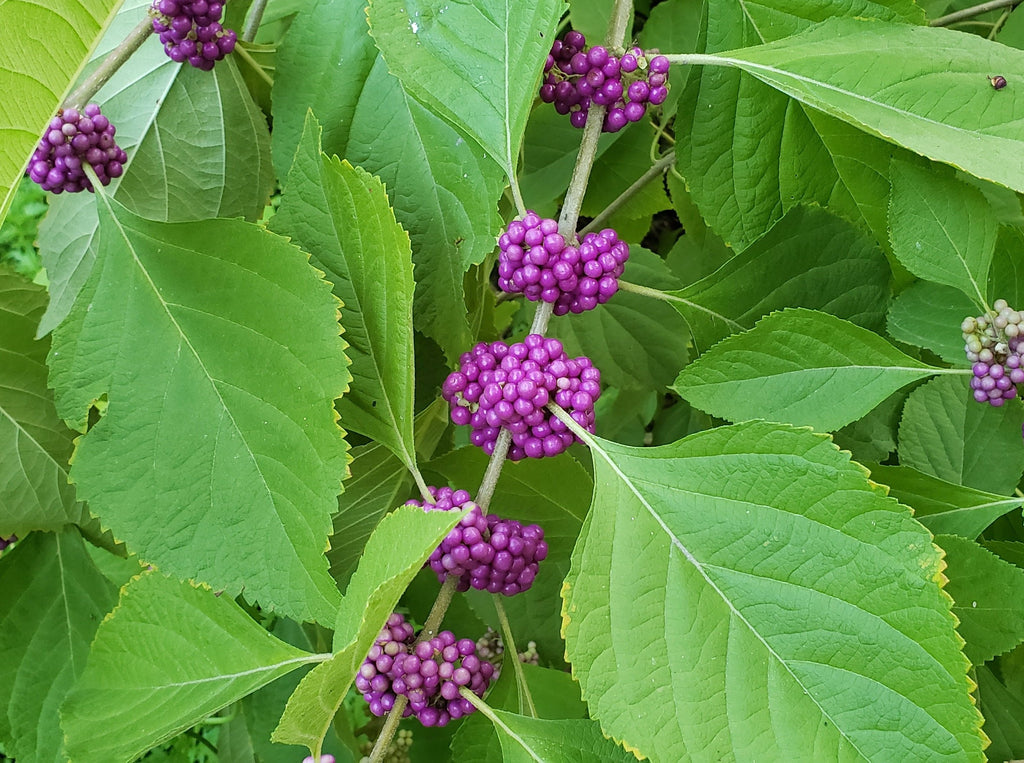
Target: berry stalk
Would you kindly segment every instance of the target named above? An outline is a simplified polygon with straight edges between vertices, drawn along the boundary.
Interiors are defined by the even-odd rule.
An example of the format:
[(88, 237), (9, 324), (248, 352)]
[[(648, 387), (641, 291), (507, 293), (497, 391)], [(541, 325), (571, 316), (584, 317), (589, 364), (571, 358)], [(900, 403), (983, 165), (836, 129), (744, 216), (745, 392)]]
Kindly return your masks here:
[(113, 49), (99, 65), (76, 89), (71, 92), (62, 104), (62, 108), (72, 108), (81, 110), (85, 105), (132, 55), (153, 32), (151, 17), (147, 14), (119, 45)]
[(268, 1), (269, 0), (254, 0), (246, 17), (241, 36), (241, 40), (245, 42), (253, 42), (260, 26)]
[(495, 594), (492, 597), (502, 631), (502, 638), (506, 649), (513, 657), (513, 665), (520, 698), (525, 704), (525, 709), (531, 717), (538, 718), (537, 711), (523, 671), (522, 664), (518, 657), (519, 653), (515, 643), (510, 623), (499, 596)]
[(589, 224), (579, 231), (582, 236), (590, 232), (599, 230), (610, 217), (627, 203), (629, 199), (641, 190), (649, 183), (663, 174), (667, 168), (675, 163), (676, 156), (674, 150), (669, 152), (655, 162), (645, 173), (626, 189), (592, 220)]

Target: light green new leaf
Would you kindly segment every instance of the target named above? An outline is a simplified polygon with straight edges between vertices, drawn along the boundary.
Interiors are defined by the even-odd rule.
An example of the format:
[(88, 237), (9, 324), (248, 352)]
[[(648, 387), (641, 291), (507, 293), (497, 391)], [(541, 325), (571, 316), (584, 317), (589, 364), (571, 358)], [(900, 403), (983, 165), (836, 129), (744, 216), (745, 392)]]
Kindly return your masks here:
[(1024, 423), (1024, 410), (1016, 399), (999, 408), (976, 402), (972, 397), (966, 376), (959, 378), (937, 378), (914, 390), (908, 398), (899, 427), (898, 450), (900, 463), (949, 482), (1004, 496), (1012, 495), (1024, 471), (1024, 451), (1021, 447), (1021, 430)]
[(964, 348), (964, 341), (959, 327), (964, 318), (979, 314), (974, 302), (959, 289), (925, 281), (921, 281), (913, 284), (896, 297), (889, 309), (886, 325), (889, 334), (898, 341), (928, 349), (950, 364), (963, 366), (967, 364)]
[[(739, 251), (755, 240), (789, 209), (800, 204), (819, 204), (853, 222), (869, 227), (880, 242), (887, 239), (885, 206), (889, 190), (888, 171), (894, 147), (852, 126), (801, 104), (742, 71), (706, 65), (691, 72), (680, 100), (676, 129), (678, 165), (704, 217), (721, 237)], [(920, 22), (921, 14), (906, 0), (895, 2), (865, 2), (861, 0), (833, 0), (818, 2), (717, 0), (707, 5), (697, 50), (713, 54), (777, 40), (831, 16), (842, 15)]]
[(337, 406), (344, 426), (388, 446), (409, 470), (416, 466), (413, 436), (414, 368), (412, 306), (414, 286), (409, 236), (396, 222), (383, 184), (365, 171), (335, 157), (331, 159), (320, 152), (320, 128), (312, 114), (307, 112), (306, 130), (296, 154), (280, 206), (269, 227), (312, 254), (311, 264), (323, 270), (343, 304), (342, 319), (351, 363), (352, 387)]
[(672, 388), (698, 408), (731, 421), (762, 418), (832, 431), (862, 416), (895, 391), (912, 382), (942, 372), (905, 355), (876, 334), (828, 314), (802, 309), (790, 309), (770, 314), (749, 331), (727, 338), (681, 371)]
[(878, 328), (888, 300), (890, 269), (881, 249), (860, 230), (823, 210), (801, 206), (793, 208), (764, 235), (712, 274), (680, 290), (668, 292), (675, 298), (669, 303), (683, 315), (691, 329), (698, 348), (705, 349), (730, 334), (750, 328), (758, 320), (774, 310), (790, 307), (804, 307), (823, 311), (869, 328)]
[(599, 725), (593, 720), (546, 720), (491, 709), (489, 713), (500, 743), (505, 763), (634, 763), (637, 758), (630, 752), (626, 751), (604, 736)]
[(1024, 52), (976, 36), (943, 29), (850, 18), (832, 18), (798, 35), (760, 46), (694, 59), (693, 63), (716, 64), (737, 67), (803, 103), (874, 135), (934, 159), (960, 168), (976, 176), (1024, 192), (1024, 141), (1020, 132), (1021, 121), (1013, 91), (993, 89), (987, 78), (996, 71), (1012, 82), (1024, 82)]
[(563, 7), (562, 0), (482, 0), (472, 3), (457, 3), (444, 0), (372, 0), (368, 13), (371, 32), (392, 73), (398, 77), (406, 91), (436, 114), (467, 133), (499, 164), (509, 178), (514, 177), (522, 137), (545, 58), (548, 54)]
[(316, 667), (302, 680), (290, 699), (272, 740), (280, 743), (305, 745), (316, 754), (363, 660), (406, 588), (434, 550), (465, 513), (460, 511), (425, 511), (421, 508), (402, 506), (385, 517), (371, 535), (339, 609), (334, 638), (334, 656), (328, 661)]
[(333, 622), (339, 595), (323, 554), (346, 463), (346, 445), (332, 405), (350, 381), (337, 320), (338, 302), (302, 252), (279, 237), (237, 219), (162, 224), (138, 218), (109, 197), (100, 197), (99, 257), (69, 316), (54, 334), (49, 360), (58, 413), (76, 429), (84, 431), (92, 404), (104, 396), (110, 401), (104, 415), (79, 442), (71, 472), (80, 496), (127, 547), (165, 571), (238, 594), (301, 621)]
[[(266, 119), (253, 102), (231, 56), (208, 73), (170, 61), (156, 37), (147, 41), (96, 95), (105, 113), (117, 127), (117, 142), (130, 155), (126, 173), (108, 186), (108, 193), (137, 214), (153, 220), (176, 221), (240, 216), (254, 222), (262, 213), (274, 180)], [(50, 209), (40, 228), (39, 245), (49, 281), (50, 304), (38, 330), (40, 335), (48, 333), (66, 317), (96, 258), (97, 212), (92, 194), (63, 194), (49, 198)], [(96, 66), (148, 12), (150, 0), (127, 0), (89, 63)]]
[(1000, 558), (974, 541), (954, 535), (937, 535), (935, 541), (946, 553), (948, 583), (945, 588), (955, 601), (953, 612), (960, 621), (957, 630), (966, 642), (964, 651), (973, 664), (979, 665), (1014, 648), (1024, 640), (1024, 571)]
[(34, 341), (34, 334), (47, 303), (46, 290), (0, 268), (0, 537), (16, 534), (23, 536), (33, 529), (52, 530), (79, 519), (82, 513), (67, 475), (73, 435), (58, 417), (47, 383), (46, 355), (49, 348), (49, 340)]
[[(475, 337), (467, 321), (463, 280), (468, 267), (481, 262), (494, 248), (501, 222), (496, 209), (506, 183), (502, 169), (475, 144), (405, 93), (399, 81), (389, 73), (366, 29), (366, 0), (324, 0), (297, 14), (279, 51), (273, 96), (274, 110), (273, 151), (280, 177), (286, 176), (302, 134), (306, 111), (311, 108), (323, 127), (322, 150), (329, 155), (335, 154), (379, 177), (387, 187), (396, 218), (410, 235), (416, 271), (415, 321), (417, 329), (439, 342), (451, 361), (473, 343)], [(321, 77), (309, 77), (310, 70), (321, 72)]]
[(889, 208), (890, 236), (894, 253), (901, 263), (915, 275), (924, 280), (957, 288), (973, 300), (980, 310), (986, 305), (985, 291), (999, 226), (994, 211), (980, 191), (948, 174), (907, 162), (894, 159), (891, 171), (892, 191)]
[(51, 0), (45, 3), (9, 0), (0, 4), (0, 224), (5, 218), (19, 180), (47, 124), (71, 86), (90, 53), (113, 18), (113, 13), (119, 4), (118, 0)]
[(57, 534), (33, 532), (0, 558), (0, 738), (9, 756), (26, 761), (66, 760), (57, 709), (85, 667), (90, 643), (102, 617), (115, 605), (117, 590), (91, 562), (77, 529), (68, 528)]
[(889, 495), (912, 508), (917, 519), (935, 534), (953, 534), (969, 539), (974, 539), (999, 517), (1022, 505), (1024, 498), (1004, 496), (973, 489), (946, 481), (904, 465), (886, 465), (870, 464), (872, 479), (889, 487)]
[(125, 763), (211, 714), (302, 665), (325, 660), (326, 655), (310, 654), (275, 638), (226, 596), (151, 572), (134, 579), (123, 590), (117, 607), (98, 629), (85, 670), (60, 710), (69, 758), (86, 763)]
[(595, 494), (563, 593), (567, 653), (593, 717), (609, 735), (654, 760), (982, 760), (983, 738), (947, 596), (940, 590), (942, 559), (928, 532), (823, 435), (760, 421), (704, 431), (667, 446), (634, 449), (587, 435), (595, 466)]

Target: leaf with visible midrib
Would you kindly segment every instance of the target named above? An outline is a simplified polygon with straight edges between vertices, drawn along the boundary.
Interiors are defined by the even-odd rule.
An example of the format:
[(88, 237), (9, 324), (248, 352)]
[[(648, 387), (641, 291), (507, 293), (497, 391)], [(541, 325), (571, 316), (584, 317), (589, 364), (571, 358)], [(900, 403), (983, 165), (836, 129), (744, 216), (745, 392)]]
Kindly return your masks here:
[(598, 724), (591, 720), (545, 720), (492, 709), (493, 721), (501, 747), (504, 763), (612, 763), (616, 761), (630, 763), (636, 760), (635, 756), (604, 736)]
[(100, 621), (117, 601), (117, 590), (91, 561), (77, 529), (68, 528), (57, 534), (34, 532), (0, 557), (0, 687), (0, 739), (7, 745), (5, 752), (21, 761), (66, 760), (58, 712), (59, 706), (85, 668), (91, 642)]
[(525, 125), (534, 100), (534, 90), (563, 7), (561, 0), (484, 0), (472, 3), (439, 3), (432, 0), (375, 0), (368, 8), (371, 33), (393, 73), (400, 79), (406, 91), (436, 114), (473, 137), (504, 170), (507, 176), (513, 178)]
[[(928, 532), (826, 437), (803, 429), (753, 422), (704, 431), (667, 446), (634, 449), (587, 435), (595, 463), (595, 496), (563, 591), (566, 649), (586, 702), (605, 733), (654, 760), (685, 760), (692, 756), (715, 760), (982, 760), (983, 738), (947, 596), (940, 590), (942, 559)], [(900, 723), (880, 724), (879, 718), (900, 718)]]
[(345, 427), (385, 444), (411, 470), (416, 463), (413, 435), (414, 368), (412, 308), (414, 286), (409, 235), (396, 223), (384, 186), (378, 179), (344, 161), (329, 158), (320, 152), (320, 128), (311, 112), (307, 112), (306, 128), (295, 157), (279, 210), (271, 220), (270, 229), (291, 239), (297, 245), (314, 254), (310, 262), (323, 270), (343, 304), (342, 319), (351, 363), (352, 387), (337, 406)]
[(788, 309), (768, 315), (747, 332), (727, 338), (682, 370), (673, 387), (681, 396), (708, 413), (734, 421), (763, 418), (831, 431), (863, 416), (893, 392), (909, 383), (944, 371), (911, 359), (874, 333), (831, 315), (804, 309)]
[(84, 432), (92, 404), (105, 395), (110, 402), (103, 417), (79, 440), (71, 475), (83, 500), (130, 549), (167, 572), (205, 582), (234, 596), (239, 593), (301, 621), (332, 622), (339, 596), (323, 554), (346, 463), (346, 445), (332, 405), (350, 381), (337, 319), (339, 304), (302, 251), (275, 235), (238, 219), (163, 224), (138, 218), (109, 197), (99, 195), (100, 256), (68, 319), (54, 333), (49, 362), (59, 415)]
[(91, 50), (113, 18), (113, 11), (120, 4), (115, 0), (48, 0), (48, 2), (0, 2), (0, 144), (0, 224), (5, 217), (24, 168), (48, 121), (57, 109)]
[(126, 762), (184, 730), (223, 707), (303, 665), (324, 660), (326, 656), (307, 653), (276, 638), (248, 616), (233, 600), (156, 573), (147, 571), (123, 588), (117, 608), (103, 621), (92, 644), (86, 669), (60, 710), (70, 759), (87, 763)]
[(73, 436), (57, 415), (51, 392), (47, 388), (46, 354), (49, 348), (49, 340), (34, 341), (34, 334), (47, 303), (46, 290), (0, 268), (0, 537), (16, 534), (23, 536), (33, 529), (52, 530), (80, 518), (81, 512), (67, 474)]

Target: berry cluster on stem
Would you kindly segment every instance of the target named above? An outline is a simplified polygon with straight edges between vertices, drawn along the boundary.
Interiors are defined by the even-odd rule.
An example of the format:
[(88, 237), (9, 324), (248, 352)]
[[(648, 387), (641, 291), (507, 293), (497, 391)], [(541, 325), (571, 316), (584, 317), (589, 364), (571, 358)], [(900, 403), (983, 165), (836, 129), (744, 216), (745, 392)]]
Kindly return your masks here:
[(603, 132), (617, 132), (631, 122), (638, 122), (644, 118), (648, 104), (657, 106), (664, 102), (668, 94), (666, 83), (670, 62), (665, 56), (651, 55), (638, 47), (631, 48), (620, 57), (614, 55), (604, 46), (587, 47), (585, 36), (578, 31), (570, 31), (561, 39), (554, 42), (545, 64), (544, 77), (539, 93), (542, 101), (553, 104), (559, 114), (568, 114), (572, 125), (580, 129), (586, 124), (591, 104), (607, 107), (602, 126)]
[(1024, 318), (1020, 312), (1011, 308), (1004, 299), (994, 301), (993, 309), (980, 316), (966, 318), (961, 325), (962, 334), (965, 341), (965, 353), (972, 366), (971, 386), (974, 399), (998, 407), (1017, 396), (1016, 385), (1024, 382)]
[(211, 70), (216, 63), (234, 50), (237, 40), (235, 31), (223, 27), (220, 23), (224, 4), (218, 0), (153, 0), (152, 7), (153, 18), (152, 23), (153, 29), (158, 35), (168, 57), (179, 63), (187, 62), (194, 67), (206, 71)]
[(72, 108), (62, 109), (58, 115), (52, 118), (29, 162), (27, 172), (30, 178), (45, 190), (58, 194), (64, 192), (95, 191), (83, 165), (90, 166), (101, 184), (107, 186), (113, 178), (121, 177), (127, 156), (114, 140), (116, 129), (101, 112), (97, 104), (89, 104), (82, 111)]

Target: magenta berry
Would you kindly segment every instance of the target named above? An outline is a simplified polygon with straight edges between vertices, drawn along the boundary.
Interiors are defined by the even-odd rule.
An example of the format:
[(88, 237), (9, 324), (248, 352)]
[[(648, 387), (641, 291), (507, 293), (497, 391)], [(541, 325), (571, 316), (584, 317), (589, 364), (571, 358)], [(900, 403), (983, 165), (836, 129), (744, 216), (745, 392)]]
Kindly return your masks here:
[(1024, 319), (1019, 312), (1009, 307), (1005, 300), (999, 299), (993, 305), (993, 310), (984, 315), (965, 319), (961, 325), (967, 358), (972, 362), (972, 375), (970, 383), (974, 399), (998, 407), (1017, 396), (1016, 385), (1024, 381)]
[(665, 85), (670, 63), (668, 57), (656, 55), (648, 59), (649, 54), (634, 46), (619, 59), (602, 46), (586, 47), (585, 36), (572, 30), (553, 44), (545, 65), (544, 76), (539, 95), (542, 101), (553, 104), (559, 114), (569, 115), (572, 126), (580, 128), (585, 125), (591, 103), (608, 107), (602, 126), (604, 132), (616, 132), (631, 122), (641, 121), (646, 112), (647, 104), (660, 105), (668, 95)]
[(102, 185), (107, 186), (112, 179), (122, 176), (127, 154), (113, 141), (116, 129), (101, 113), (98, 104), (89, 104), (80, 112), (74, 108), (65, 109), (52, 119), (31, 158), (27, 168), (28, 176), (45, 190), (55, 193), (94, 190), (92, 184), (83, 168), (83, 162), (91, 167)]
[(563, 237), (557, 231), (557, 222), (552, 219), (543, 219), (531, 211), (520, 220), (514, 220), (499, 238), (498, 286), (508, 293), (521, 293), (533, 301), (543, 300), (554, 304), (553, 314), (581, 313), (607, 301), (618, 289), (618, 282), (629, 256), (629, 246), (620, 240), (612, 228), (586, 234), (579, 246), (567, 246)]
[(223, 28), (220, 22), (223, 10), (223, 2), (203, 0), (152, 0), (153, 28), (158, 34), (167, 56), (179, 63), (187, 62), (194, 67), (208, 71), (212, 69), (215, 63), (233, 51), (237, 41), (236, 31)]
[[(522, 342), (509, 345), (503, 342), (480, 343), (460, 357), (460, 368), (448, 376), (442, 387), (442, 396), (449, 402), (451, 419), (456, 425), (471, 425), (470, 441), (491, 455), (501, 427), (508, 428), (513, 437), (508, 457), (515, 461), (527, 457), (554, 456), (568, 448), (576, 439), (563, 422), (545, 408), (549, 401), (556, 401), (584, 430), (595, 431), (593, 402), (600, 396), (600, 373), (586, 357), (568, 358), (558, 340), (531, 333)], [(587, 392), (587, 400), (573, 398), (577, 391)], [(576, 407), (573, 402), (588, 402), (590, 406)]]

